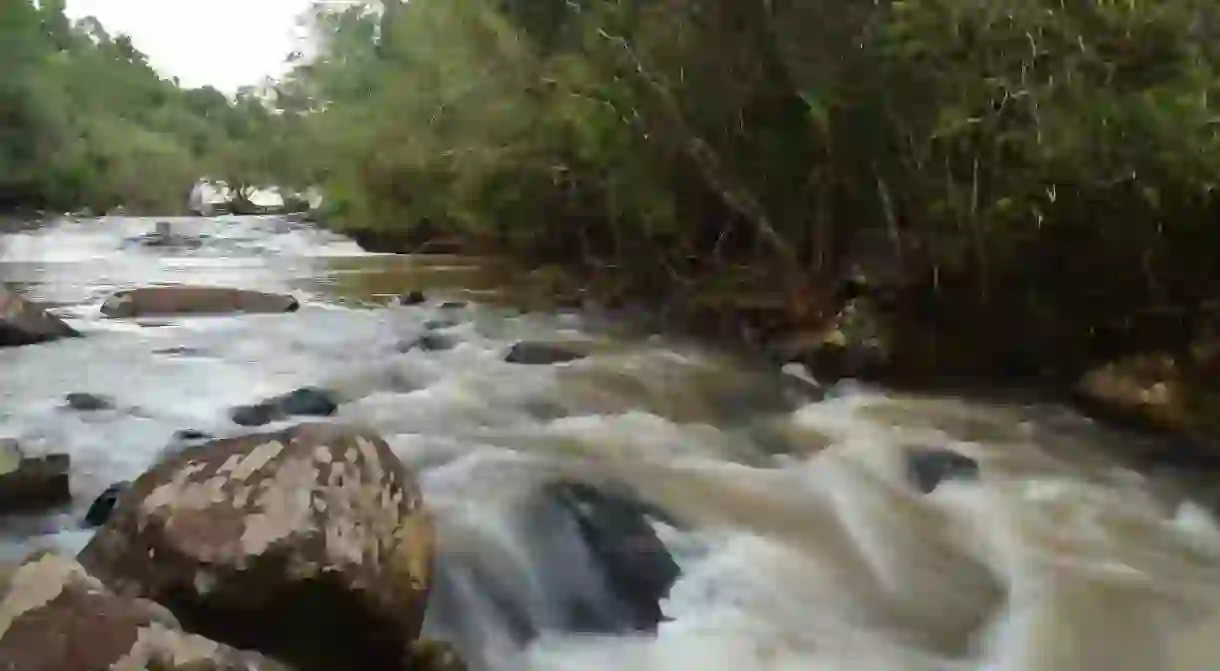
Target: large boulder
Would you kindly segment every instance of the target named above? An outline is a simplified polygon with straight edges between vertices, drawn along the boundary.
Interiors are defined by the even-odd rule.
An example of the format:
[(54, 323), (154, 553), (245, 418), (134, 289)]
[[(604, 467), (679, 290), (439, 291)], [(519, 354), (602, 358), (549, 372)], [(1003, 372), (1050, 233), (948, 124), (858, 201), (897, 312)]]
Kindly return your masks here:
[(170, 671), (287, 671), (287, 667), (254, 653), (240, 651), (183, 631), (172, 616), (151, 602), (115, 596), (73, 560), (45, 554), (33, 557), (7, 576), (0, 588), (0, 671), (79, 671), (156, 669)]
[(9, 440), (0, 444), (0, 514), (38, 511), (63, 505), (71, 501), (70, 482), (70, 457), (65, 454), (50, 455), (43, 457), (26, 457), (22, 455), (18, 446)]
[(116, 292), (105, 301), (101, 309), (102, 314), (111, 317), (126, 318), (156, 315), (250, 313), (277, 313), (292, 312), (299, 309), (299, 302), (292, 296), (220, 287), (190, 286), (166, 286), (162, 287), (148, 287)]
[(20, 346), (79, 336), (77, 332), (60, 319), (39, 308), (0, 286), (0, 347)]
[(134, 482), (105, 525), (79, 556), (87, 570), (123, 596), (149, 598), (170, 608), (187, 629), (235, 647), (260, 650), (305, 671), (344, 668), (401, 670), (408, 648), (419, 633), (431, 581), (434, 531), (414, 479), (377, 434), (333, 424), (306, 424), (280, 432), (215, 441), (187, 449), (157, 465)]

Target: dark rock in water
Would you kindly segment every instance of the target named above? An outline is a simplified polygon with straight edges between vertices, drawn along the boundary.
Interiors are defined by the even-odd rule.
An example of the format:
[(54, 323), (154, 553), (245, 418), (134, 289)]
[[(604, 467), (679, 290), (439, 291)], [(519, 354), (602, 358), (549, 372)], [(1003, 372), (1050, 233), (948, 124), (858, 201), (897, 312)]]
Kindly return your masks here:
[(187, 630), (237, 648), (258, 650), (292, 665), (299, 671), (332, 671), (336, 669), (400, 670), (404, 667), (408, 648), (420, 632), (433, 569), (434, 531), (415, 479), (380, 437), (368, 431), (331, 424), (308, 424), (277, 432), (216, 441), (193, 447), (156, 466), (136, 480), (108, 522), (78, 557), (88, 572), (122, 595), (149, 599), (166, 606)]
[(414, 290), (400, 296), (398, 299), (398, 304), (405, 306), (413, 306), (420, 305), (427, 302), (427, 298), (423, 292), (418, 290)]
[(0, 347), (8, 347), (35, 344), (70, 337), (77, 337), (81, 335), (60, 319), (39, 308), (0, 286)]
[(575, 482), (558, 482), (544, 488), (543, 495), (573, 522), (612, 600), (616, 602), (617, 616), (607, 612), (596, 613), (578, 603), (573, 611), (573, 623), (578, 629), (598, 631), (653, 630), (664, 618), (659, 604), (679, 576), (680, 569), (650, 524), (649, 519), (665, 518), (663, 514), (626, 493)]
[(262, 426), (285, 417), (282, 413), (277, 412), (277, 408), (269, 404), (258, 404), (254, 405), (234, 407), (230, 412), (230, 417), (234, 423), (243, 426)]
[(297, 311), (301, 305), (293, 296), (219, 287), (195, 286), (166, 286), (162, 287), (149, 287), (117, 292), (107, 299), (101, 309), (102, 314), (110, 317), (129, 318), (150, 315), (253, 313), (280, 313)]
[(97, 671), (103, 669), (154, 669), (162, 671), (289, 671), (286, 667), (259, 654), (239, 651), (182, 630), (175, 618), (158, 605), (145, 600), (122, 597), (111, 592), (73, 560), (42, 553), (29, 559), (12, 573), (5, 586), (0, 584), (0, 611), (6, 618), (0, 630), (0, 668), (16, 671)]
[(115, 406), (114, 400), (109, 397), (102, 395), (80, 392), (74, 392), (66, 395), (65, 399), (69, 408), (82, 412), (89, 412), (113, 409)]
[(339, 406), (330, 391), (322, 389), (307, 387), (265, 401), (254, 405), (236, 407), (230, 413), (231, 420), (242, 426), (260, 426), (292, 416), (331, 416), (337, 412)]
[(173, 436), (173, 440), (183, 442), (189, 441), (212, 440), (216, 439), (212, 435), (202, 431), (190, 429), (176, 431)]
[(444, 310), (458, 310), (468, 308), (468, 303), (463, 301), (445, 301), (438, 306), (439, 309)]
[(105, 524), (110, 517), (120, 496), (130, 488), (130, 482), (124, 481), (111, 485), (97, 497), (88, 510), (85, 516), (85, 526), (90, 527), (99, 527)]
[(39, 511), (70, 503), (71, 499), (70, 480), (70, 459), (68, 455), (60, 454), (37, 458), (21, 456), (18, 447), (11, 442), (0, 448), (5, 454), (0, 457), (0, 514)]
[(914, 484), (925, 494), (933, 492), (941, 482), (952, 479), (965, 480), (976, 480), (979, 476), (979, 467), (976, 461), (968, 457), (949, 450), (939, 449), (913, 449), (908, 454), (907, 461), (909, 474)]
[(525, 341), (513, 344), (504, 360), (509, 363), (528, 365), (548, 365), (569, 362), (587, 357), (587, 353), (575, 349), (568, 345), (553, 343)]
[(428, 330), (440, 330), (450, 328), (459, 324), (459, 320), (451, 318), (443, 318), (441, 319), (433, 319), (426, 321), (423, 325), (424, 328)]
[[(170, 356), (199, 356), (203, 354), (203, 350), (198, 348), (181, 346), (156, 350), (152, 353), (159, 355)], [(143, 324), (145, 327), (149, 324)]]
[(430, 332), (422, 335), (413, 341), (401, 343), (398, 348), (400, 352), (406, 352), (417, 348), (425, 352), (446, 351), (455, 348), (460, 341), (457, 337), (447, 334)]

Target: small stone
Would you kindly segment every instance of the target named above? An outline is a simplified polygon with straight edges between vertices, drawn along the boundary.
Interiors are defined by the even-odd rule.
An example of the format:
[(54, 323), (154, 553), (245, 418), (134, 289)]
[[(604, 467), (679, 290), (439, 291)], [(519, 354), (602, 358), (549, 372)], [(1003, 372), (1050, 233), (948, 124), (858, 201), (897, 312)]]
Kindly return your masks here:
[(115, 405), (114, 401), (108, 396), (79, 392), (67, 394), (65, 398), (68, 405), (71, 409), (82, 412), (90, 412), (113, 409)]
[(925, 494), (932, 493), (944, 480), (977, 480), (979, 476), (979, 465), (975, 460), (947, 449), (915, 449), (909, 451), (907, 460), (909, 476), (915, 485)]

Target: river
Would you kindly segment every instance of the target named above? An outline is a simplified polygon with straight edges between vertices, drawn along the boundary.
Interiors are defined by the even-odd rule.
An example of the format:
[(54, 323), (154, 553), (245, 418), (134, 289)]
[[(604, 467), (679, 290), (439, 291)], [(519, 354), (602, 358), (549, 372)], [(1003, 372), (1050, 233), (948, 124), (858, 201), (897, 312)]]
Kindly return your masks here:
[[(0, 278), (33, 300), (46, 301), (87, 338), (0, 351), (0, 438), (17, 437), (29, 450), (71, 453), (76, 506), (57, 514), (0, 520), (0, 558), (13, 559), (42, 546), (73, 552), (90, 538), (77, 524), (89, 502), (110, 483), (138, 476), (181, 429), (237, 436), (227, 410), (308, 384), (336, 389), (344, 401), (336, 419), (372, 425), (417, 472), (440, 533), (439, 579), (428, 611), (427, 633), (456, 643), (474, 669), (540, 671), (764, 670), (1211, 671), (1220, 667), (1220, 537), (1205, 479), (1167, 469), (1135, 470), (1125, 456), (1147, 446), (1144, 440), (1102, 427), (1054, 403), (995, 395), (968, 397), (916, 395), (841, 382), (824, 399), (803, 393), (791, 377), (703, 344), (622, 328), (612, 320), (562, 312), (523, 314), (496, 303), (517, 280), (491, 275), (477, 260), (365, 254), (350, 240), (270, 216), (171, 220), (177, 232), (204, 236), (198, 248), (147, 248), (131, 239), (154, 228), (154, 219), (122, 218), (60, 222), (0, 236)], [(612, 633), (580, 622), (612, 620), (616, 604), (571, 525), (554, 524), (527, 503), (542, 484), (559, 478), (615, 484), (662, 512), (651, 523), (682, 572), (661, 607), (666, 617), (655, 633)], [(210, 284), (293, 293), (303, 305), (293, 314), (125, 321), (101, 318), (98, 305), (112, 290), (158, 283)], [(950, 448), (979, 462), (979, 478), (948, 479), (927, 495), (912, 485), (906, 464), (911, 450)], [(505, 350), (522, 338), (589, 342), (593, 356), (559, 366), (522, 366), (504, 362)], [(437, 319), (458, 342), (446, 351), (399, 350)], [(69, 392), (107, 394), (118, 402), (113, 410), (81, 414), (63, 407)], [(417, 307), (390, 306), (394, 294), (423, 287), (434, 300)], [(440, 298), (485, 299), (464, 307), (440, 306)], [(576, 601), (586, 610), (584, 619), (570, 616)]]

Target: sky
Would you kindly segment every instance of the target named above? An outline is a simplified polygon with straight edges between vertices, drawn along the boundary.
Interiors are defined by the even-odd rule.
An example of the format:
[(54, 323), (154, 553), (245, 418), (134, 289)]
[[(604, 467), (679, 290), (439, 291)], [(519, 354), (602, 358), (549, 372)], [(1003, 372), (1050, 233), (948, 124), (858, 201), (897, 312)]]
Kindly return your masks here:
[(311, 6), (311, 0), (67, 0), (67, 13), (73, 19), (95, 15), (112, 36), (122, 33), (130, 36), (135, 47), (147, 55), (152, 66), (165, 77), (178, 77), (182, 85), (188, 87), (213, 86), (227, 93), (234, 93), (240, 86), (260, 84), (265, 77), (281, 75), (286, 69), (284, 62), (289, 53), (300, 46), (301, 31), (296, 21)]

